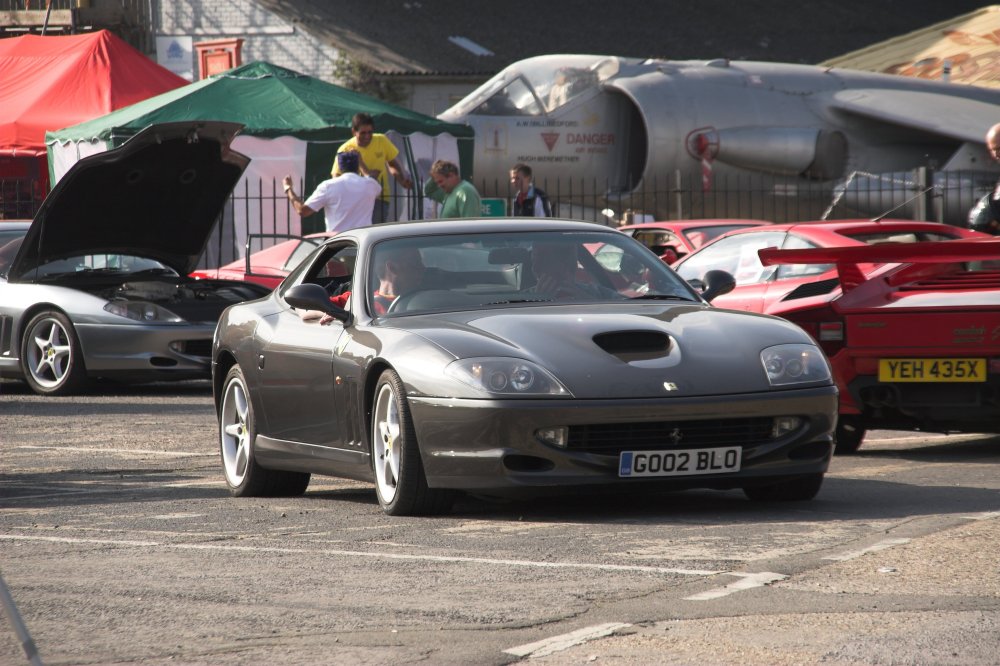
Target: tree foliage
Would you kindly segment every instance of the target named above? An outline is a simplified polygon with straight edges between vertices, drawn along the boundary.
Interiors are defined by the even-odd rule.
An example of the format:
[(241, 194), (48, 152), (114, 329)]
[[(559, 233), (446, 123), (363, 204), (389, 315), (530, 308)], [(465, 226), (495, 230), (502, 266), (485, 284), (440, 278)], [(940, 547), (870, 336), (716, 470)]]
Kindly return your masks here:
[(351, 58), (341, 52), (333, 63), (333, 77), (342, 85), (357, 92), (369, 95), (393, 104), (399, 104), (406, 100), (406, 95), (401, 86), (397, 83), (387, 80), (375, 70), (367, 65)]

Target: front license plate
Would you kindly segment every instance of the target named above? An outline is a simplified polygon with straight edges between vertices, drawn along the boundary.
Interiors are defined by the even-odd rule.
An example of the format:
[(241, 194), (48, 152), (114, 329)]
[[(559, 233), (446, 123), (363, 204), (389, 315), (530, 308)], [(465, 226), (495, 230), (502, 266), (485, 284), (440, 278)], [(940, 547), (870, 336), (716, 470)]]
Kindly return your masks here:
[(879, 381), (886, 382), (983, 382), (987, 381), (986, 359), (976, 358), (955, 359), (935, 358), (897, 358), (897, 359), (879, 359)]
[(741, 465), (742, 447), (721, 447), (719, 448), (659, 451), (628, 451), (620, 453), (619, 477), (654, 477), (725, 473), (740, 471)]

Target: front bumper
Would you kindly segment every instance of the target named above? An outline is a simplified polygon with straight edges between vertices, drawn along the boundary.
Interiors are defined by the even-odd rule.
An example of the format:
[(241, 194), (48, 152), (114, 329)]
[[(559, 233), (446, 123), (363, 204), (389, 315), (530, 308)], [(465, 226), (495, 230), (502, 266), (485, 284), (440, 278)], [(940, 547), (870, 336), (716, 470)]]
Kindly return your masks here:
[[(645, 400), (477, 400), (412, 397), (408, 398), (429, 486), (480, 491), (590, 485), (654, 486), (668, 488), (733, 488), (788, 477), (825, 472), (829, 465), (837, 412), (837, 391), (834, 386), (757, 394)], [(541, 441), (534, 433), (543, 427), (621, 424), (623, 433), (630, 431), (630, 424), (662, 424), (669, 428), (655, 448), (663, 450), (709, 447), (689, 445), (668, 435), (675, 429), (683, 436), (684, 423), (798, 415), (803, 421), (798, 429), (779, 437), (728, 442), (743, 447), (742, 464), (739, 472), (678, 477), (626, 478), (618, 477), (618, 452), (565, 449)], [(652, 448), (647, 437), (635, 450)], [(620, 441), (619, 450), (631, 450), (629, 441)]]
[(84, 355), (84, 362), (89, 375), (110, 377), (161, 378), (206, 378), (210, 376), (211, 348), (215, 325), (209, 324), (141, 325), (76, 324), (76, 330)]

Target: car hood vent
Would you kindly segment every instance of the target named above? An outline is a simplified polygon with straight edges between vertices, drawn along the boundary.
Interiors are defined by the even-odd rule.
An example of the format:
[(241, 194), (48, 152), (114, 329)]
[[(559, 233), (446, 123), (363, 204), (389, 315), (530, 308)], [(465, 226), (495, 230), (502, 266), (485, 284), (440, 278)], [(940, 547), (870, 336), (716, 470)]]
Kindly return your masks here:
[(781, 301), (787, 301), (830, 293), (839, 286), (839, 277), (800, 285), (785, 296)]
[(666, 333), (658, 331), (639, 331), (633, 330), (602, 333), (594, 336), (593, 340), (601, 349), (625, 362), (649, 360), (668, 356), (671, 344), (670, 338)]

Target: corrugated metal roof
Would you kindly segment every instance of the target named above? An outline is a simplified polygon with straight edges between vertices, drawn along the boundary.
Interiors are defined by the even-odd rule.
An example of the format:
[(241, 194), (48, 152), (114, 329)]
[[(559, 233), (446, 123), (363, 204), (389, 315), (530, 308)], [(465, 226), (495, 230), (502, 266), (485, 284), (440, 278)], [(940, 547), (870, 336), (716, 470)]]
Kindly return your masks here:
[(944, 79), (953, 82), (1000, 89), (1000, 5), (991, 5), (886, 41), (824, 61), (820, 65), (894, 74), (931, 79)]

